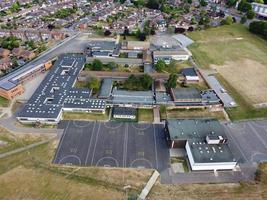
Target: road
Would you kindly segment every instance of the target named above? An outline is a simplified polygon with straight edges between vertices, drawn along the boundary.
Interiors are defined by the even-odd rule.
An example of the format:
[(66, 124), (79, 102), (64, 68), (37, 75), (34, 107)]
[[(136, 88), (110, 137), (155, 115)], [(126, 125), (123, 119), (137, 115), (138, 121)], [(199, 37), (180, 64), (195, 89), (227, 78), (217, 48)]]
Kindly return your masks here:
[(14, 71), (1, 78), (0, 79), (0, 86), (5, 83), (10, 82), (12, 82), (11, 79), (16, 79), (16, 77), (30, 69), (34, 66), (37, 66), (46, 62), (56, 57), (61, 54), (66, 53), (81, 53), (83, 52), (85, 47), (86, 47), (87, 41), (83, 39), (84, 35), (83, 33), (75, 33), (74, 35), (68, 38), (57, 44), (50, 49), (43, 53), (37, 58)]

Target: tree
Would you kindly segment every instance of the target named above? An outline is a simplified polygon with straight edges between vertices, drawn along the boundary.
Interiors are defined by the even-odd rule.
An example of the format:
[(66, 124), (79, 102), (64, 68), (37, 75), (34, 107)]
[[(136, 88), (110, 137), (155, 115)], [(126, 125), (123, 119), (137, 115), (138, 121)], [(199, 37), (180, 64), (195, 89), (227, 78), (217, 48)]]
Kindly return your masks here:
[(188, 29), (189, 33), (190, 32), (194, 31), (194, 27), (192, 26), (191, 25)]
[(49, 24), (47, 27), (50, 31), (56, 28), (55, 27), (53, 24)]
[(112, 70), (116, 68), (116, 63), (114, 62), (110, 62), (107, 64), (107, 68), (111, 70)]
[(249, 31), (255, 34), (257, 34), (261, 36), (267, 40), (267, 22), (263, 21), (253, 21), (255, 22), (251, 22), (249, 26)]
[(205, 7), (206, 5), (207, 7), (207, 2), (204, 0), (200, 0), (200, 2), (199, 2), (201, 6)]
[(243, 16), (240, 21), (241, 25), (242, 24), (246, 23), (247, 19), (247, 17), (245, 16)]
[(123, 32), (124, 36), (128, 36), (129, 34), (129, 30), (127, 26), (125, 26), (124, 29), (124, 34)]
[(106, 36), (110, 36), (111, 35), (111, 31), (107, 29), (106, 31), (105, 29), (104, 35)]
[(227, 16), (226, 18), (221, 21), (221, 25), (229, 25), (233, 24), (233, 18), (231, 16)]
[(260, 4), (264, 4), (264, 0), (255, 0), (253, 1)]
[(98, 91), (100, 87), (101, 84), (99, 79), (94, 77), (92, 78), (91, 79), (89, 83), (88, 82), (88, 87), (94, 90)]
[(157, 9), (155, 10), (159, 9), (159, 7), (160, 5), (158, 0), (148, 0), (147, 4), (146, 5), (148, 8), (153, 9)]
[(249, 19), (253, 19), (255, 16), (255, 14), (253, 10), (249, 10), (247, 13), (247, 18)]
[(145, 41), (146, 39), (146, 34), (142, 32), (138, 35), (140, 36), (138, 37), (140, 41)]
[(176, 88), (177, 84), (177, 75), (175, 73), (171, 73), (173, 74), (170, 74), (169, 79), (167, 81), (166, 86), (168, 89), (175, 88)]
[(239, 4), (238, 5), (238, 10), (239, 10), (243, 12), (249, 12), (247, 11), (252, 10), (252, 5), (251, 4), (246, 1), (248, 0), (241, 0)]
[(174, 33), (184, 33), (185, 31), (185, 29), (184, 28), (176, 27), (174, 31)]
[(101, 61), (97, 59), (95, 59), (92, 64), (92, 70), (95, 71), (101, 71), (103, 69), (103, 65)]
[(143, 74), (145, 75), (142, 75), (139, 79), (142, 86), (144, 90), (149, 90), (151, 87), (153, 82), (153, 78), (147, 74)]
[(133, 1), (133, 4), (138, 8), (143, 7), (145, 5), (145, 1), (143, 0), (137, 0)]
[(230, 7), (234, 6), (236, 4), (237, 0), (227, 0), (226, 2), (226, 6), (227, 5)]
[(161, 60), (160, 60), (156, 63), (155, 68), (155, 69), (157, 72), (161, 72), (165, 69), (166, 65), (165, 61)]

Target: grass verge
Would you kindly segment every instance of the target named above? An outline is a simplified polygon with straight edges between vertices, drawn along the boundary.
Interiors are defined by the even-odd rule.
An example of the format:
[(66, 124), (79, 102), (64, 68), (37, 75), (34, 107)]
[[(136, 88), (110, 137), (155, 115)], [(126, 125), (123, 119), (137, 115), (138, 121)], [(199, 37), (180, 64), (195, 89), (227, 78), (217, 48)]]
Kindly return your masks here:
[(145, 122), (153, 122), (154, 120), (153, 109), (138, 109), (138, 121)]
[(92, 113), (76, 112), (64, 112), (63, 115), (63, 119), (66, 120), (92, 120), (103, 121), (108, 120), (108, 113), (109, 113), (107, 110), (105, 114), (99, 113)]

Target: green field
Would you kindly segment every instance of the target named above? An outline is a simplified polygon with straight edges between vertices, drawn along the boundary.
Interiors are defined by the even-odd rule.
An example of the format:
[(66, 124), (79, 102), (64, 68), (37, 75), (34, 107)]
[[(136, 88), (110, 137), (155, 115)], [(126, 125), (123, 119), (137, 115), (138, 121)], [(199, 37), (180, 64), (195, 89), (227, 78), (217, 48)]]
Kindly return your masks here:
[(127, 184), (131, 185), (131, 189), (129, 190), (129, 194), (138, 194), (148, 179), (151, 174), (150, 170), (113, 169), (107, 168), (94, 168), (64, 167), (53, 165), (51, 164), (55, 151), (56, 144), (53, 142), (41, 145), (30, 150), (7, 157), (0, 160), (0, 186), (1, 200), (34, 199), (53, 200), (68, 199), (72, 200), (81, 199), (105, 199), (109, 200), (122, 199), (125, 194), (123, 186)]
[(267, 42), (263, 39), (249, 32), (246, 27), (240, 24), (236, 24), (229, 26), (222, 26), (215, 28), (211, 28), (207, 30), (191, 32), (188, 36), (196, 42), (189, 47), (189, 48), (198, 64), (203, 68), (209, 68), (211, 64), (218, 65), (223, 65), (227, 61), (235, 61), (241, 59), (252, 59), (262, 63), (262, 64), (267, 65)]
[(152, 122), (154, 121), (153, 110), (154, 109), (138, 109), (138, 121), (145, 122)]
[(8, 107), (10, 102), (8, 102), (10, 101), (2, 97), (0, 97), (0, 107)]
[(236, 24), (229, 26), (223, 26), (206, 30), (193, 32), (188, 35), (196, 42), (189, 47), (197, 64), (204, 69), (210, 69), (208, 68), (216, 69), (217, 73), (215, 75), (235, 100), (239, 106), (238, 108), (227, 109), (227, 112), (232, 120), (239, 120), (253, 118), (267, 118), (267, 108), (256, 109), (252, 104), (262, 103), (267, 101), (267, 98), (263, 92), (264, 88), (266, 88), (267, 68), (267, 41), (249, 32), (246, 27), (240, 24)]
[(4, 143), (1, 145), (0, 146), (0, 153), (4, 153), (10, 151), (26, 146), (33, 143), (39, 142), (43, 139), (41, 137), (32, 135), (16, 135), (9, 132), (5, 129), (1, 127), (0, 128), (0, 142)]
[(96, 120), (103, 121), (108, 120), (108, 113), (109, 113), (107, 110), (105, 114), (96, 113), (92, 113), (76, 112), (64, 112), (63, 115), (63, 119), (66, 120)]
[(266, 118), (267, 116), (267, 108), (255, 108), (247, 102), (246, 101), (242, 95), (225, 80), (221, 75), (217, 74), (216, 77), (225, 88), (228, 91), (238, 104), (238, 107), (234, 108), (230, 108), (226, 109), (227, 112), (231, 120), (238, 120), (249, 119)]

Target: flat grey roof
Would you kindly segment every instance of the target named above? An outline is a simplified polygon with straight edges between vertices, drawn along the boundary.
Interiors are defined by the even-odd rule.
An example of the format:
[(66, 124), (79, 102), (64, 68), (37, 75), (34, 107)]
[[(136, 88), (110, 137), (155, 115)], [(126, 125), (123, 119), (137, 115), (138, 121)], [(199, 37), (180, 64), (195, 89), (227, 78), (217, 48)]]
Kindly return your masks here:
[(185, 76), (198, 76), (194, 68), (192, 67), (190, 68), (185, 68), (181, 70), (181, 74), (183, 74)]
[(112, 102), (116, 104), (117, 103), (142, 104), (153, 104), (154, 102), (154, 96), (152, 91), (134, 91), (122, 90), (114, 89), (112, 95)]
[(226, 92), (224, 88), (216, 78), (216, 77), (211, 75), (209, 76), (204, 73), (201, 73), (205, 76), (204, 77), (208, 83), (208, 84), (216, 93), (223, 103), (224, 105), (224, 107), (236, 107), (237, 105), (233, 98)]
[(182, 34), (175, 34), (177, 35), (173, 35), (172, 37), (179, 42), (182, 46), (186, 47), (193, 43), (194, 43), (194, 41), (188, 37)]
[(173, 102), (170, 94), (169, 94), (165, 92), (155, 92), (156, 96), (156, 103), (161, 104), (172, 104)]
[(97, 110), (105, 108), (105, 100), (98, 100), (90, 99), (91, 91), (90, 89), (76, 88), (72, 88), (76, 80), (78, 75), (82, 69), (86, 60), (85, 56), (78, 54), (62, 54), (59, 58), (34, 93), (30, 99), (26, 104), (22, 110), (18, 115), (18, 118), (48, 118), (53, 119), (57, 118), (63, 108), (72, 108), (95, 109)]
[(202, 98), (201, 95), (200, 91), (194, 88), (174, 88), (176, 89), (172, 89), (172, 92), (175, 99), (173, 100), (178, 100), (189, 99), (198, 100)]
[(135, 108), (119, 107), (114, 107), (113, 110), (113, 115), (125, 115), (136, 116), (137, 112), (137, 109)]
[(168, 119), (167, 122), (167, 126), (169, 131), (170, 137), (173, 140), (185, 140), (196, 139), (205, 140), (206, 136), (210, 135), (219, 136), (225, 136), (225, 133), (223, 128), (221, 124), (215, 119)]
[(105, 78), (107, 79), (103, 79), (102, 82), (99, 95), (98, 97), (101, 98), (108, 98), (110, 97), (113, 85), (113, 79)]
[(205, 144), (207, 143), (191, 140), (193, 141), (188, 141), (189, 147), (191, 151), (192, 155), (193, 158), (195, 163), (209, 163), (228, 162), (236, 162), (236, 160), (229, 147), (227, 144)]

